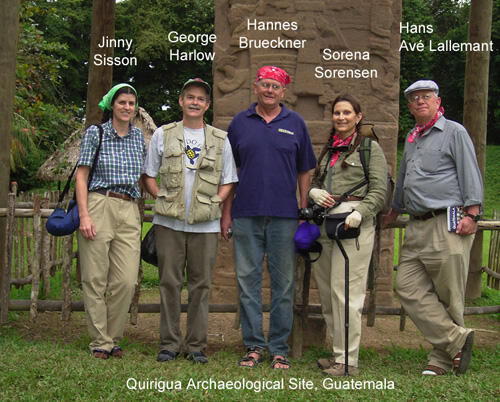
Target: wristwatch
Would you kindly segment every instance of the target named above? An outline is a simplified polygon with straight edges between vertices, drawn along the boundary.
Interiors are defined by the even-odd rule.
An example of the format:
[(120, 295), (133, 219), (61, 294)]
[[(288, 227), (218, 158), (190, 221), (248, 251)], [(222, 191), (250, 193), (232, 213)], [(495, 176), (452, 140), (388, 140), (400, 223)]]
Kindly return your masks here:
[(465, 213), (464, 216), (466, 217), (470, 217), (473, 221), (477, 223), (480, 220), (481, 216), (480, 214), (474, 215), (475, 214)]

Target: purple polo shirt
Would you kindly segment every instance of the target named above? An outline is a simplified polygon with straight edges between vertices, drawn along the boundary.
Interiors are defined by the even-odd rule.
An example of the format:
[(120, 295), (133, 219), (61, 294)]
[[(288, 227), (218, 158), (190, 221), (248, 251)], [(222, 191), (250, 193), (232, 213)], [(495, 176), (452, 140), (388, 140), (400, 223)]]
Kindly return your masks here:
[(247, 110), (241, 112), (234, 117), (228, 128), (228, 137), (231, 144), (236, 165), (239, 169), (239, 180), (232, 208), (232, 218), (259, 216), (267, 216), (291, 218), (298, 218), (298, 207), (296, 195), (298, 173), (307, 171), (315, 167), (316, 161), (308, 131), (305, 122), (299, 114), (288, 109), (283, 104), (280, 114), (269, 123), (255, 112), (256, 102)]

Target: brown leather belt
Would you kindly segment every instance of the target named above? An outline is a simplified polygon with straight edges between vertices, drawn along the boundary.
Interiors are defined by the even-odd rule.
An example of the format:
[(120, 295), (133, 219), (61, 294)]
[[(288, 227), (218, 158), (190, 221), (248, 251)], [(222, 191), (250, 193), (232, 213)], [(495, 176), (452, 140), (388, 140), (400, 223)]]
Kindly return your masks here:
[(440, 209), (436, 210), (430, 211), (421, 215), (411, 215), (411, 219), (420, 220), (424, 221), (444, 213), (448, 210), (444, 209)]
[(115, 198), (118, 198), (123, 200), (130, 201), (132, 200), (132, 197), (128, 194), (124, 194), (112, 192), (105, 189), (98, 189), (92, 191), (106, 196), (107, 196)]
[[(352, 196), (348, 196), (343, 200), (346, 201), (361, 201), (365, 198), (363, 197)], [(335, 196), (334, 194), (333, 198), (336, 202), (337, 201), (342, 197), (340, 196)]]

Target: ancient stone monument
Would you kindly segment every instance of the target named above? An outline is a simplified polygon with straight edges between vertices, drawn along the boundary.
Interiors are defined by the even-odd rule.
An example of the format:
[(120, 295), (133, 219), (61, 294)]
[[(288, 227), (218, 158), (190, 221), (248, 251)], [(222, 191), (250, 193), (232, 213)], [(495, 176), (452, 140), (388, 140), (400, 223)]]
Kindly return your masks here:
[[(401, 19), (401, 0), (366, 1), (358, 0), (347, 2), (331, 0), (323, 1), (307, 0), (216, 0), (215, 31), (218, 40), (214, 43), (215, 59), (213, 66), (214, 80), (214, 126), (226, 129), (234, 115), (247, 108), (254, 101), (253, 84), (258, 69), (264, 65), (275, 65), (285, 69), (293, 80), (286, 91), (285, 104), (302, 115), (306, 122), (317, 154), (327, 139), (331, 126), (331, 103), (338, 94), (351, 93), (361, 101), (365, 122), (373, 123), (393, 176), (395, 172), (397, 135), (399, 89), (399, 26)], [(236, 296), (231, 244), (222, 241), (212, 284), (212, 301), (229, 300), (230, 295)], [(377, 304), (390, 305), (392, 301), (393, 267), (393, 230), (384, 230), (380, 244), (380, 258), (377, 285)], [(312, 294), (311, 303), (319, 303), (319, 299)]]

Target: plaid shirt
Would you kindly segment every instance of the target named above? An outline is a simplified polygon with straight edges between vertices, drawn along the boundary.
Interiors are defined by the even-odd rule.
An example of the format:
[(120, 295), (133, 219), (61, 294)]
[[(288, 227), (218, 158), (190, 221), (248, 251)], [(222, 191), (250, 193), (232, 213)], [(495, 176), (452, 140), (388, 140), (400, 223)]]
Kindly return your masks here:
[[(99, 153), (97, 164), (89, 187), (89, 191), (100, 189), (106, 189), (113, 192), (124, 194), (128, 194), (134, 198), (140, 198), (140, 191), (138, 185), (138, 181), (142, 172), (146, 151), (145, 141), (141, 130), (134, 126), (130, 125), (128, 134), (123, 137), (119, 137), (110, 120), (102, 124), (103, 130), (102, 144)], [(99, 144), (99, 130), (97, 126), (93, 125), (86, 130), (81, 142), (81, 148), (78, 165), (92, 166), (96, 150)]]

